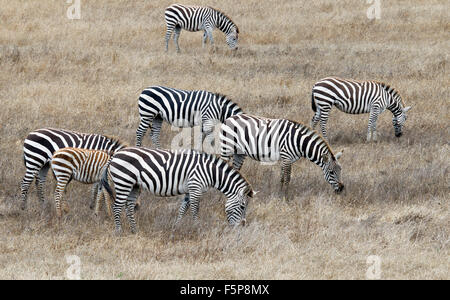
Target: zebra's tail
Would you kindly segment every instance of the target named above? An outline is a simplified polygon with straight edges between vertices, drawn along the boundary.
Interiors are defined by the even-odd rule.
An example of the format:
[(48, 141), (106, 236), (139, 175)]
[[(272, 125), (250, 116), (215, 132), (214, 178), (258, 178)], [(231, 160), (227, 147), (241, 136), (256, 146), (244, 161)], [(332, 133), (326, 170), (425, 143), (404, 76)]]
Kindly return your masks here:
[(107, 164), (106, 168), (105, 168), (100, 181), (101, 182), (101, 186), (105, 188), (111, 198), (114, 199), (114, 194), (110, 185), (109, 186), (108, 176), (109, 166), (111, 159)]
[(317, 109), (314, 96), (314, 90), (311, 95), (311, 103), (312, 109), (315, 113), (317, 110)]

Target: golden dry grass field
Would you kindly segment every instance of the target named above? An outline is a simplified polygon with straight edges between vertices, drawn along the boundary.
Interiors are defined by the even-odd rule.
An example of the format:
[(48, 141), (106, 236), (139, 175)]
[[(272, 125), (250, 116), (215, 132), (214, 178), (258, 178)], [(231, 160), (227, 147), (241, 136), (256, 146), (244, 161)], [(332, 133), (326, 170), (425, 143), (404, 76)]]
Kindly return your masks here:
[[(450, 7), (446, 0), (381, 1), (381, 19), (368, 19), (369, 4), (363, 0), (319, 1), (191, 1), (182, 3), (208, 5), (220, 8), (240, 26), (239, 49), (235, 55), (228, 50), (222, 32), (214, 31), (216, 51), (201, 46), (202, 33), (180, 32), (181, 53), (177, 54), (171, 41), (168, 54), (164, 50), (164, 10), (171, 2), (166, 0), (144, 1), (103, 1), (81, 0), (81, 20), (67, 19), (68, 4), (62, 0), (0, 0), (0, 279), (64, 279), (71, 265), (66, 256), (75, 255), (80, 258), (81, 279), (365, 279), (374, 267), (368, 256), (379, 256), (379, 279), (450, 279), (449, 246), (449, 99)], [(22, 156), (23, 140), (30, 131), (47, 126), (117, 136), (133, 146), (138, 122), (137, 98), (144, 87), (158, 84), (184, 89), (205, 89), (226, 94), (249, 113), (269, 117), (284, 117), (308, 124), (313, 114), (311, 107), (311, 88), (316, 81), (330, 75), (358, 79), (372, 79), (387, 82), (399, 90), (406, 104), (412, 106), (402, 138), (395, 138), (389, 110), (378, 119), (378, 143), (365, 143), (368, 115), (348, 115), (333, 109), (327, 126), (332, 149), (345, 151), (341, 161), (345, 192), (337, 196), (325, 181), (320, 168), (304, 159), (294, 165), (291, 184), (291, 202), (285, 202), (278, 195), (279, 165), (265, 166), (247, 159), (241, 171), (260, 193), (249, 202), (246, 227), (233, 229), (226, 226), (223, 195), (211, 190), (200, 201), (200, 222), (196, 226), (188, 213), (172, 236), (172, 228), (180, 202), (178, 198), (157, 198), (143, 192), (141, 210), (137, 212), (138, 234), (132, 235), (124, 218), (124, 236), (115, 237), (113, 221), (103, 212), (97, 219), (89, 208), (90, 187), (73, 181), (65, 194), (71, 209), (57, 228), (52, 194), (55, 181), (49, 173), (46, 188), (46, 203), (41, 207), (33, 184), (30, 190), (28, 211), (20, 211), (19, 183), (25, 171)], [(164, 123), (161, 143), (167, 147), (175, 133)], [(146, 137), (143, 145), (151, 146), (150, 138)]]

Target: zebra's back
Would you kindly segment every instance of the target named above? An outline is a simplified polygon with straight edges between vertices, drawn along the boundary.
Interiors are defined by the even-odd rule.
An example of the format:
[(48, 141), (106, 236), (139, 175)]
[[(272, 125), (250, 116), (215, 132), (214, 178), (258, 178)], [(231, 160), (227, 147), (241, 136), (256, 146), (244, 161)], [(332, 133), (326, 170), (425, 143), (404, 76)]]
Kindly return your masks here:
[(198, 31), (203, 29), (204, 21), (205, 17), (211, 16), (212, 9), (208, 7), (194, 6), (189, 6), (178, 4), (173, 4), (166, 8), (165, 13), (165, 18), (167, 23), (175, 26), (179, 26), (184, 29), (190, 31)]
[(109, 169), (113, 178), (117, 177), (122, 179), (117, 184), (119, 190), (129, 188), (137, 184), (145, 189), (158, 196), (172, 196), (186, 193), (186, 180), (190, 177), (202, 155), (200, 152), (189, 150), (180, 150), (176, 151), (156, 149), (151, 149), (139, 147), (129, 147), (118, 151), (111, 160)]
[(126, 145), (115, 138), (97, 134), (86, 134), (62, 129), (48, 128), (44, 128), (30, 132), (24, 142), (24, 153), (25, 165), (29, 164), (31, 166), (40, 166), (48, 162), (53, 156), (54, 152), (62, 148), (72, 147), (75, 148), (91, 149), (113, 151), (121, 148)]
[(151, 116), (160, 115), (162, 119), (176, 126), (185, 127), (199, 125), (201, 112), (208, 106), (214, 97), (213, 93), (201, 90), (189, 91), (159, 86), (155, 86), (144, 89), (139, 98), (138, 104), (140, 116), (153, 115)]
[(312, 92), (316, 106), (321, 107), (335, 105), (340, 110), (344, 112), (354, 114), (369, 113), (373, 102), (378, 99), (383, 88), (378, 81), (361, 81), (350, 79), (345, 79), (337, 77), (326, 77), (315, 83)]
[(240, 154), (244, 154), (258, 161), (278, 161), (280, 158), (280, 153), (284, 144), (284, 138), (288, 132), (285, 130), (288, 125), (289, 121), (284, 119), (272, 119), (247, 115), (245, 114), (240, 114), (228, 118), (222, 126), (220, 135), (222, 152), (231, 152)]

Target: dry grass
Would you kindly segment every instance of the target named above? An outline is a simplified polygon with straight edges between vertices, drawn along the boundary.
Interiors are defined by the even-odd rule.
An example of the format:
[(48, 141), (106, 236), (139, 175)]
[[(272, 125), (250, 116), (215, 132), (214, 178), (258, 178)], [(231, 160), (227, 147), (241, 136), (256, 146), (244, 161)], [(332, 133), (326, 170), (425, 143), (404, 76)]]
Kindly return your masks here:
[[(217, 7), (231, 16), (240, 28), (240, 50), (234, 55), (229, 54), (222, 33), (215, 32), (216, 52), (201, 48), (201, 33), (181, 32), (180, 43), (182, 53), (177, 55), (171, 42), (169, 54), (164, 53), (164, 27), (163, 11), (170, 1), (81, 1), (82, 20), (67, 20), (65, 1), (0, 1), (0, 119), (0, 279), (37, 278), (64, 278), (68, 265), (64, 255), (77, 255), (81, 258), (81, 278), (218, 279), (365, 279), (369, 254), (381, 257), (381, 279), (449, 279), (449, 112), (449, 9), (447, 0), (382, 2), (381, 20), (368, 20), (365, 1), (284, 1), (276, 5), (271, 1), (191, 1)], [(28, 212), (20, 212), (18, 184), (25, 171), (22, 160), (22, 142), (29, 131), (46, 126), (116, 135), (133, 145), (138, 122), (137, 97), (143, 87), (158, 84), (187, 89), (205, 89), (229, 95), (249, 113), (270, 117), (285, 117), (309, 124), (311, 116), (310, 91), (315, 81), (328, 75), (385, 81), (400, 90), (407, 105), (412, 105), (403, 138), (394, 138), (390, 112), (385, 112), (378, 121), (379, 143), (364, 143), (368, 115), (354, 116), (333, 111), (329, 123), (329, 132), (333, 149), (345, 149), (342, 161), (346, 192), (336, 197), (315, 165), (303, 160), (293, 167), (292, 201), (286, 204), (277, 197), (279, 166), (263, 166), (247, 160), (242, 171), (260, 192), (249, 206), (247, 227), (232, 230), (225, 225), (223, 197), (211, 190), (203, 199), (200, 210), (201, 225), (195, 226), (188, 216), (172, 237), (171, 230), (179, 204), (177, 199), (156, 199), (145, 193), (142, 210), (138, 214), (139, 233), (118, 238), (113, 235), (113, 222), (103, 215), (97, 220), (88, 207), (90, 187), (73, 182), (66, 195), (72, 209), (59, 227), (55, 223), (52, 190), (54, 179), (49, 176), (46, 192), (47, 202), (44, 208), (38, 204), (34, 186), (30, 191)], [(162, 132), (164, 145), (169, 145), (172, 134), (166, 124)], [(147, 137), (143, 144), (151, 145)]]

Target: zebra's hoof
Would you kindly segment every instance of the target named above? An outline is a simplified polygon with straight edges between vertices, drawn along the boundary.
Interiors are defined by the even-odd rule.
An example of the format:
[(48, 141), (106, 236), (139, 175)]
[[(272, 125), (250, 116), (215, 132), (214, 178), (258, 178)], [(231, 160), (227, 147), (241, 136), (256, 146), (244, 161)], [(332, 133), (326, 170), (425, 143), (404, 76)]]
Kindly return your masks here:
[(20, 206), (21, 210), (26, 210), (27, 208), (27, 203), (23, 202)]

